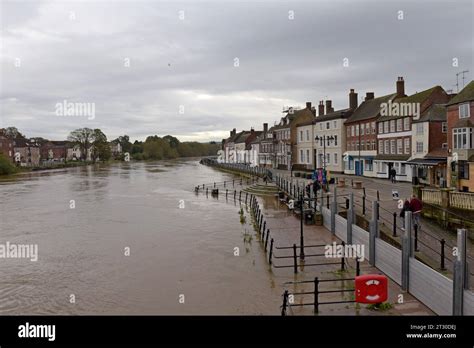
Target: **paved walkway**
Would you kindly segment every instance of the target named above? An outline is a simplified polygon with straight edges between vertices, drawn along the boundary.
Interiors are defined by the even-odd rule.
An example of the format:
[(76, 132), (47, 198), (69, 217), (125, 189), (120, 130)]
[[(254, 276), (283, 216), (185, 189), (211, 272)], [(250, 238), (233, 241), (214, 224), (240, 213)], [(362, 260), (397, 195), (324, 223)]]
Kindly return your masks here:
[[(366, 218), (370, 219), (371, 215), (372, 201), (377, 199), (377, 192), (378, 192), (380, 208), (379, 211), (380, 217), (379, 221), (380, 225), (384, 227), (391, 236), (393, 228), (393, 212), (397, 213), (396, 223), (397, 229), (397, 236), (395, 240), (400, 241), (400, 237), (403, 233), (402, 227), (403, 221), (399, 215), (398, 201), (400, 198), (404, 200), (412, 196), (412, 184), (407, 182), (402, 182), (392, 183), (387, 179), (362, 177), (358, 176), (341, 174), (334, 174), (333, 177), (346, 178), (346, 188), (337, 188), (337, 196), (353, 192), (357, 214), (362, 215), (362, 202), (363, 190), (359, 189), (355, 189), (351, 187), (351, 180), (356, 181), (361, 181), (362, 185), (365, 189), (366, 199)], [(418, 233), (418, 248), (420, 252), (428, 257), (430, 265), (434, 268), (440, 269), (441, 249), (440, 239), (446, 240), (445, 249), (445, 265), (448, 275), (452, 270), (452, 247), (457, 244), (456, 236), (456, 232), (445, 229), (431, 220), (425, 218), (421, 218), (421, 227)], [(474, 288), (474, 242), (468, 239), (468, 250), (471, 278), (470, 280), (471, 288)], [(291, 177), (290, 171), (278, 170), (272, 170), (273, 173), (291, 180), (301, 185), (306, 185), (311, 180), (301, 178)], [(338, 197), (338, 209), (343, 211), (345, 208), (345, 197)], [(399, 199), (394, 199), (392, 195), (392, 190), (396, 190), (399, 195)], [(333, 185), (331, 185), (330, 191), (333, 192)]]
[[(402, 291), (399, 285), (394, 282), (389, 278), (389, 296), (388, 301), (393, 305), (392, 309), (385, 311), (375, 311), (367, 309), (367, 305), (343, 304), (321, 305), (319, 315), (433, 315), (433, 312), (410, 294)], [(271, 237), (275, 239), (275, 246), (290, 246), (294, 243), (299, 245), (300, 235), (300, 220), (281, 203), (274, 197), (258, 197), (263, 212), (266, 225), (270, 230)], [(273, 268), (272, 272), (281, 283), (292, 281), (313, 280), (316, 276), (322, 279), (331, 279), (343, 277), (353, 277), (355, 270), (355, 261), (347, 259), (348, 273), (339, 273), (340, 265), (332, 265), (308, 267), (299, 267), (298, 275), (293, 274), (293, 268)], [(325, 227), (304, 224), (304, 235), (305, 245), (340, 243), (340, 239), (333, 235)], [(306, 284), (288, 285), (287, 288), (291, 293), (308, 292), (312, 294), (301, 296), (295, 296), (295, 304), (306, 303), (313, 303), (313, 283)], [(353, 281), (345, 281), (343, 282), (334, 282), (322, 283), (320, 290), (348, 289), (353, 287)], [(281, 256), (292, 255), (292, 250), (280, 250), (275, 248), (273, 261), (275, 265), (292, 265), (292, 259), (279, 259), (274, 256)], [(334, 293), (330, 294), (321, 294), (320, 302), (333, 301), (342, 301), (351, 299), (349, 293)], [(288, 314), (301, 315), (313, 315), (312, 306), (305, 307), (292, 307)], [(361, 265), (361, 274), (377, 274), (381, 273), (377, 268), (373, 267), (365, 260)], [(308, 256), (305, 263), (325, 263), (329, 261), (323, 257), (312, 257)], [(308, 248), (305, 254), (312, 254), (324, 252), (323, 248)], [(403, 294), (404, 300), (403, 304), (397, 303), (399, 294)]]

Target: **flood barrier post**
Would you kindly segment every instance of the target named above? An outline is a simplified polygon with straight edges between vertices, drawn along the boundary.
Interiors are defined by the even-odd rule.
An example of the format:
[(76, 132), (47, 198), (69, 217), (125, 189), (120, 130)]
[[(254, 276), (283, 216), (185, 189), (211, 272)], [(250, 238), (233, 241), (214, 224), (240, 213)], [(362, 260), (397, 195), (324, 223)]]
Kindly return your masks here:
[(412, 255), (413, 257), (412, 246), (412, 213), (410, 210), (405, 213), (405, 233), (402, 237), (402, 270), (401, 279), (402, 285), (401, 283), (402, 290), (407, 291), (409, 290), (409, 260)]
[(294, 267), (294, 273), (296, 274), (298, 273), (297, 266), (297, 249), (296, 244), (293, 244), (293, 251)]

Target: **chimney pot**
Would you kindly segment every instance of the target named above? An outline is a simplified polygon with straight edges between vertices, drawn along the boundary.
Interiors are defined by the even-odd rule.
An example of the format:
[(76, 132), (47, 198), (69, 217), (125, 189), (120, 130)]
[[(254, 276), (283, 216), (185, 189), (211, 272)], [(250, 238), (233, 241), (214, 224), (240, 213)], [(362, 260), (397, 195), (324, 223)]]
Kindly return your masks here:
[(320, 116), (324, 115), (324, 105), (322, 99), (319, 103), (318, 108), (318, 116)]
[(396, 83), (396, 88), (397, 96), (400, 97), (404, 97), (405, 95), (405, 90), (404, 81), (403, 77), (398, 77), (398, 79)]
[(374, 99), (374, 92), (366, 92), (366, 96), (365, 98), (366, 102), (368, 100)]
[(353, 110), (355, 110), (358, 106), (358, 94), (354, 92), (354, 89), (350, 89), (349, 98), (349, 108)]

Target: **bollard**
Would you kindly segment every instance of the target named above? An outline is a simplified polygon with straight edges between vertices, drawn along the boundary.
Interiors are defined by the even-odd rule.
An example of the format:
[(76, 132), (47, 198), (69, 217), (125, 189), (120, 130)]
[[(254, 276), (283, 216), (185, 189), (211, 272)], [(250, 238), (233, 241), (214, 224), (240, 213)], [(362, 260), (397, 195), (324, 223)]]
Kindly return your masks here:
[(267, 250), (268, 239), (269, 237), (270, 231), (268, 228), (267, 231), (265, 242), (265, 253)]
[(206, 188), (206, 195), (208, 195), (208, 188)]
[(264, 221), (263, 226), (263, 235), (265, 233), (266, 227), (266, 221)]
[(347, 211), (349, 208), (349, 198), (346, 198), (345, 201), (346, 207), (345, 207)]
[(245, 199), (245, 203), (247, 206), (247, 198), (248, 194), (246, 191)]
[(366, 199), (365, 194), (362, 198), (362, 213), (365, 217), (366, 211)]
[(396, 220), (397, 216), (397, 212), (393, 212), (393, 237), (396, 237), (397, 236), (396, 232), (397, 234), (396, 228), (397, 230), (397, 224)]
[(228, 196), (228, 189), (226, 189), (226, 200)]
[(270, 244), (269, 260), (269, 264), (271, 265), (272, 263), (273, 247), (274, 241), (272, 237)]
[(294, 273), (296, 274), (298, 273), (297, 266), (297, 249), (296, 244), (293, 244), (293, 251), (294, 267)]
[(380, 201), (379, 189), (378, 191), (377, 189), (377, 201)]
[(241, 190), (239, 193), (239, 202), (241, 202), (241, 198), (242, 192)]
[(318, 277), (315, 277), (314, 280), (314, 313), (318, 313), (319, 311), (319, 303), (318, 299), (319, 289), (319, 282)]
[(234, 190), (234, 202), (236, 198), (236, 190)]
[(360, 260), (358, 256), (356, 259), (356, 276), (359, 276), (360, 274)]
[(446, 270), (445, 265), (445, 240), (443, 239), (442, 238), (440, 242), (441, 244), (441, 264), (440, 266), (441, 270)]

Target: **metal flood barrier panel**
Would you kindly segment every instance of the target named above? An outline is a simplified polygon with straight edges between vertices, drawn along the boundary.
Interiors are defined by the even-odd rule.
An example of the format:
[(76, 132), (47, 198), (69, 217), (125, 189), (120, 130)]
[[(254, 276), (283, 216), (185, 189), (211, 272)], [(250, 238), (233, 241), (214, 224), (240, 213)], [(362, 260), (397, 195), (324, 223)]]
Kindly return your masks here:
[(365, 245), (364, 246), (364, 254), (365, 259), (369, 259), (370, 255), (369, 240), (369, 233), (360, 227), (356, 225), (351, 226), (353, 229), (352, 234), (353, 244)]
[(375, 266), (401, 286), (401, 272), (402, 252), (396, 248), (381, 240), (377, 238), (376, 240), (375, 257)]
[(335, 232), (336, 236), (345, 242), (347, 242), (347, 220), (345, 219), (341, 216), (336, 214), (335, 219)]
[(453, 297), (453, 281), (440, 273), (419, 261), (413, 258), (410, 258), (409, 263), (409, 292), (426, 305), (438, 315), (452, 315)]
[(323, 223), (324, 227), (326, 227), (330, 232), (331, 228), (331, 214), (330, 209), (326, 208), (327, 207), (322, 207)]

